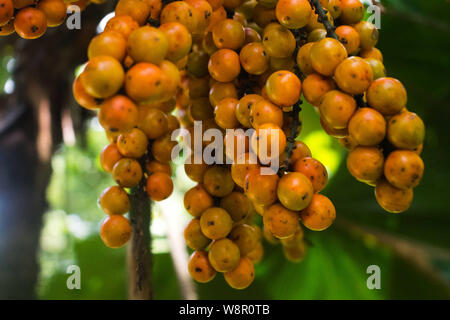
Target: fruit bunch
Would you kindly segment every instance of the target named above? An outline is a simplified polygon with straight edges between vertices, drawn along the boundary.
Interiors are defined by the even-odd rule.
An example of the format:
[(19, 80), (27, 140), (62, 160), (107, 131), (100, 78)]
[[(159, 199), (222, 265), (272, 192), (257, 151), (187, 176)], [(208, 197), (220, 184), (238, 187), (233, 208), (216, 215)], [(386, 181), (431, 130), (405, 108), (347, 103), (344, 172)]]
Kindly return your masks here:
[(357, 0), (342, 0), (338, 1), (321, 1), (324, 6), (328, 3), (329, 15), (322, 18), (333, 24), (333, 19), (339, 18), (341, 25), (328, 29), (328, 34), (335, 37), (326, 37), (327, 31), (321, 28), (313, 29), (307, 38), (311, 41), (302, 46), (298, 52), (297, 61), (300, 70), (307, 76), (303, 83), (303, 93), (306, 100), (318, 109), (322, 126), (329, 135), (337, 138), (350, 151), (347, 160), (347, 167), (352, 176), (362, 182), (375, 187), (375, 196), (380, 206), (386, 211), (397, 213), (405, 211), (410, 207), (413, 197), (413, 188), (418, 185), (423, 175), (424, 165), (420, 157), (425, 131), (424, 123), (418, 115), (406, 109), (407, 95), (405, 88), (399, 80), (386, 76), (382, 53), (375, 47), (379, 34), (378, 29), (370, 22), (362, 21), (364, 10), (363, 4)]
[(180, 126), (176, 117), (170, 114), (176, 106), (175, 96), (180, 82), (180, 72), (175, 63), (184, 58), (191, 50), (192, 39), (190, 31), (181, 23), (174, 21), (167, 21), (156, 27), (149, 25), (148, 20), (159, 15), (162, 6), (159, 0), (152, 1), (128, 0), (119, 0), (115, 10), (115, 16), (107, 22), (104, 31), (92, 39), (88, 48), (89, 60), (81, 74), (74, 80), (73, 93), (76, 100), (82, 107), (92, 110), (98, 110), (98, 119), (105, 131), (110, 143), (103, 150), (100, 158), (103, 169), (111, 174), (118, 185), (107, 188), (100, 196), (99, 204), (108, 216), (101, 226), (101, 236), (106, 246), (115, 248), (123, 246), (130, 238), (131, 230), (129, 220), (123, 216), (130, 208), (130, 198), (128, 189), (143, 187), (152, 201), (160, 201), (169, 197), (173, 190), (170, 161), (172, 149), (178, 143), (171, 139), (171, 133)]
[(7, 36), (15, 32), (21, 37), (25, 39), (35, 39), (41, 37), (46, 31), (48, 27), (56, 27), (62, 24), (66, 18), (68, 6), (73, 5), (77, 6), (80, 10), (84, 10), (88, 4), (92, 3), (101, 4), (107, 0), (17, 0), (0, 0), (0, 36)]
[[(309, 229), (318, 231), (328, 228), (335, 218), (336, 212), (331, 200), (319, 193), (327, 184), (328, 174), (323, 164), (311, 157), (311, 152), (305, 144), (295, 140), (301, 129), (299, 109), (302, 86), (294, 57), (298, 46), (297, 29), (309, 23), (312, 10), (309, 1), (249, 2), (232, 2), (210, 3), (213, 9), (207, 29), (195, 38), (192, 51), (187, 58), (185, 71), (177, 97), (178, 114), (181, 122), (187, 129), (190, 139), (186, 144), (193, 150), (186, 159), (185, 170), (187, 176), (198, 184), (185, 194), (184, 203), (186, 210), (194, 217), (185, 230), (185, 238), (189, 247), (194, 250), (189, 262), (189, 270), (193, 278), (199, 282), (210, 282), (218, 272), (223, 272), (226, 281), (233, 288), (244, 289), (254, 280), (254, 256), (257, 251), (258, 261), (263, 252), (259, 242), (261, 237), (253, 217), (255, 212), (263, 216), (264, 236), (272, 241), (281, 241), (286, 258), (292, 261), (301, 261), (306, 251), (300, 220)], [(217, 136), (202, 139), (212, 129), (216, 130)], [(213, 161), (205, 160), (205, 154), (212, 154)], [(211, 152), (210, 146), (217, 143), (219, 147)], [(299, 9), (294, 15), (290, 16), (293, 8)], [(195, 148), (194, 141), (198, 141), (199, 149)], [(201, 128), (195, 129), (200, 122)]]
[[(185, 193), (184, 206), (193, 218), (184, 231), (186, 243), (194, 251), (189, 261), (189, 272), (197, 282), (210, 282), (220, 271), (231, 288), (242, 289), (248, 287), (255, 278), (254, 266), (263, 256), (262, 237), (273, 243), (281, 242), (286, 259), (300, 262), (307, 251), (301, 224), (312, 231), (326, 230), (333, 222), (337, 214), (333, 203), (321, 193), (329, 178), (324, 165), (312, 157), (310, 149), (302, 142), (295, 139), (301, 131), (301, 96), (318, 110), (324, 130), (351, 150), (347, 160), (349, 170), (357, 179), (374, 186), (377, 200), (384, 209), (394, 212), (406, 211), (412, 199), (412, 190), (422, 177), (423, 163), (419, 156), (425, 128), (418, 116), (406, 110), (406, 91), (398, 80), (386, 77), (381, 52), (377, 49), (378, 31), (371, 23), (363, 21), (364, 7), (359, 0), (187, 0), (166, 2), (160, 0), (119, 0), (114, 16), (106, 25), (105, 31), (92, 40), (88, 49), (89, 62), (74, 83), (74, 95), (79, 104), (88, 109), (99, 109), (98, 117), (110, 141), (102, 153), (101, 162), (104, 169), (112, 174), (118, 185), (109, 188), (100, 196), (100, 205), (109, 216), (102, 225), (101, 236), (108, 247), (119, 247), (130, 239), (130, 224), (123, 216), (130, 208), (129, 188), (144, 186), (151, 200), (161, 201), (172, 193), (170, 161), (177, 142), (170, 136), (181, 124), (184, 128), (183, 141), (186, 152), (185, 173), (198, 184)], [(263, 229), (259, 229), (257, 219), (261, 214)]]

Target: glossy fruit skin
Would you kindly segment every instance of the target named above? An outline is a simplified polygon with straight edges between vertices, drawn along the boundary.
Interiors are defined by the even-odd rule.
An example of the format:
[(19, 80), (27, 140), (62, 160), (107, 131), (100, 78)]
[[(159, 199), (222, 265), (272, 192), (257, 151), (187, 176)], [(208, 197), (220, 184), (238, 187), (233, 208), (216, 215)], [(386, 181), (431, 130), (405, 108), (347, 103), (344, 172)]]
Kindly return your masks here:
[(130, 34), (139, 27), (139, 25), (131, 16), (125, 15), (123, 16), (115, 16), (112, 18), (106, 23), (104, 31), (114, 31), (119, 33), (123, 36), (125, 40), (127, 40)]
[(248, 287), (253, 281), (255, 276), (253, 263), (251, 261), (248, 257), (242, 257), (239, 262), (237, 267), (231, 271), (224, 273), (224, 277), (226, 281), (232, 288), (237, 289), (244, 289)]
[[(318, 21), (319, 19), (317, 13), (313, 10), (310, 16), (310, 18), (307, 25), (306, 26), (306, 30), (309, 32), (311, 32), (317, 29), (325, 29), (325, 27), (322, 23)], [(327, 17), (330, 22), (333, 27), (334, 25), (334, 20), (330, 13), (331, 12), (327, 12)]]
[(264, 29), (262, 42), (269, 56), (279, 58), (285, 58), (291, 56), (295, 49), (296, 43), (295, 38), (290, 30), (277, 23), (271, 23), (264, 28)]
[(360, 56), (363, 58), (367, 59), (368, 58), (373, 58), (383, 62), (383, 56), (381, 52), (376, 48), (372, 48), (368, 50), (363, 50), (360, 52)]
[(90, 43), (88, 49), (88, 55), (89, 59), (90, 59), (96, 56), (100, 56), (104, 55), (112, 57), (119, 61), (121, 61), (125, 58), (126, 54), (126, 41), (120, 33), (113, 31), (105, 31), (93, 38)]
[(215, 82), (211, 87), (209, 91), (209, 100), (212, 107), (215, 107), (222, 99), (227, 98), (238, 98), (237, 90), (235, 85), (231, 82), (224, 83), (222, 82)]
[(301, 94), (301, 83), (298, 77), (293, 73), (289, 71), (285, 70), (281, 70), (275, 72), (270, 75), (266, 82), (265, 88), (266, 88), (269, 99), (274, 103), (280, 107), (287, 107), (291, 106), (296, 103), (299, 99)]
[(210, 239), (214, 240), (221, 239), (227, 236), (230, 232), (232, 228), (233, 222), (230, 216), (227, 211), (221, 208), (217, 207), (213, 207), (205, 210), (200, 217), (200, 221), (201, 229), (204, 235)]
[(273, 123), (279, 127), (283, 127), (283, 113), (281, 109), (269, 101), (264, 99), (260, 99), (260, 100), (252, 105), (250, 111), (250, 121), (253, 128), (258, 129), (262, 125), (268, 123)]
[(14, 10), (13, 1), (11, 0), (1, 0), (0, 3), (0, 26), (6, 25), (13, 17), (14, 15)]
[(208, 255), (207, 251), (194, 251), (189, 259), (188, 266), (188, 270), (192, 278), (196, 281), (200, 283), (206, 283), (211, 281), (216, 277), (216, 272), (209, 262)]
[(249, 27), (245, 27), (244, 30), (245, 34), (245, 38), (244, 45), (249, 43), (256, 42), (261, 42), (262, 40), (262, 39), (259, 33), (253, 28)]
[(373, 80), (373, 74), (371, 66), (364, 59), (357, 57), (351, 57), (346, 59), (341, 63), (337, 67), (334, 74), (334, 78), (336, 82), (340, 89), (347, 93), (355, 95), (361, 94), (365, 92), (369, 87)]
[(150, 139), (157, 139), (165, 135), (168, 131), (168, 124), (167, 115), (162, 111), (158, 109), (154, 108), (149, 108), (145, 113), (141, 113), (141, 117), (139, 119), (138, 126), (146, 135)]
[(301, 212), (301, 220), (304, 226), (311, 230), (316, 231), (321, 231), (327, 229), (332, 224), (336, 217), (336, 212), (335, 208), (333, 204), (327, 197), (320, 194), (314, 194), (311, 202), (309, 206)]
[(295, 233), (291, 236), (287, 238), (281, 239), (281, 244), (284, 246), (288, 247), (292, 246), (296, 246), (303, 242), (304, 240), (304, 233), (303, 229), (299, 224), (299, 227)]
[(116, 95), (102, 102), (98, 116), (100, 123), (105, 130), (112, 132), (118, 132), (120, 133), (129, 131), (137, 125), (138, 117), (138, 112), (137, 108), (133, 102), (125, 96), (120, 95)]
[(307, 39), (308, 42), (316, 42), (326, 38), (327, 34), (327, 32), (325, 29), (319, 28), (320, 29), (315, 29), (310, 32)]
[(291, 29), (295, 29), (304, 27), (309, 22), (310, 16), (312, 11), (311, 6), (307, 0), (279, 0), (276, 5), (276, 15), (279, 22), (285, 27)]
[(361, 49), (366, 51), (372, 49), (377, 44), (379, 35), (378, 29), (371, 23), (366, 21), (362, 21), (360, 22), (354, 26), (355, 29), (358, 33), (360, 37), (360, 45)]
[(343, 129), (347, 128), (348, 124), (354, 113), (356, 109), (356, 103), (352, 96), (349, 95), (337, 90), (333, 90), (328, 92), (323, 96), (319, 105), (320, 115), (325, 121), (330, 126), (335, 129)]
[(305, 157), (298, 160), (294, 164), (293, 168), (295, 172), (299, 172), (304, 174), (311, 182), (314, 190), (314, 192), (320, 192), (326, 186), (328, 179), (328, 174), (326, 169), (324, 165), (319, 161), (313, 158), (309, 157)]
[(365, 58), (365, 61), (367, 61), (371, 67), (372, 69), (373, 75), (373, 79), (376, 80), (377, 79), (386, 77), (386, 72), (385, 68), (383, 64), (380, 60), (373, 58)]
[(342, 12), (342, 5), (341, 0), (328, 0), (328, 7), (327, 7), (332, 17), (335, 19), (339, 18)]
[(180, 23), (176, 22), (170, 22), (162, 25), (159, 28), (165, 35), (168, 41), (168, 49), (166, 57), (169, 60), (173, 62), (177, 61), (188, 55), (192, 45), (192, 37), (186, 27)]
[(386, 135), (386, 122), (384, 118), (380, 113), (375, 110), (371, 108), (359, 108), (356, 112), (351, 119), (348, 126), (349, 133), (352, 138), (360, 145), (365, 146), (373, 146), (377, 145), (383, 141)]
[(425, 134), (425, 126), (421, 118), (417, 114), (407, 111), (406, 111), (394, 116), (388, 121), (387, 132), (387, 137), (390, 142), (396, 147), (400, 149), (414, 150), (419, 147), (423, 143)]
[[(297, 172), (289, 172), (280, 178), (277, 189), (277, 195), (279, 200), (283, 205), (290, 210), (297, 211), (302, 210), (307, 207), (310, 203), (314, 193), (314, 187), (310, 180), (303, 173)], [(302, 159), (298, 160), (302, 162)]]
[(259, 238), (258, 234), (257, 229), (250, 225), (246, 224), (242, 224), (234, 227), (230, 233), (229, 237), (239, 248), (241, 256), (245, 256), (249, 254), (256, 246), (258, 242)]
[(145, 168), (145, 169), (148, 174), (152, 174), (156, 172), (163, 172), (171, 176), (172, 172), (172, 170), (170, 164), (166, 163), (162, 163), (156, 160), (151, 160), (153, 161), (146, 161)]
[(214, 108), (214, 115), (215, 121), (220, 128), (227, 129), (231, 129), (239, 126), (239, 123), (236, 117), (235, 113), (238, 102), (237, 98), (225, 98), (220, 101)]
[(254, 264), (258, 264), (262, 259), (264, 255), (264, 248), (261, 242), (257, 242), (256, 246), (255, 247), (252, 251), (247, 254), (247, 256), (253, 263)]
[(209, 208), (213, 207), (214, 203), (213, 199), (202, 185), (198, 184), (198, 185), (190, 189), (185, 193), (184, 200), (184, 206), (187, 211), (193, 216), (199, 218), (204, 211)]
[(358, 33), (353, 27), (346, 25), (342, 25), (337, 28), (336, 29), (335, 31), (340, 40), (343, 44), (347, 51), (348, 55), (355, 53), (358, 49), (360, 45), (360, 37)]
[(274, 204), (264, 211), (263, 219), (264, 227), (269, 231), (276, 237), (280, 239), (287, 238), (295, 234), (299, 227), (299, 217), (298, 212), (290, 210), (278, 203)]
[(337, 139), (340, 144), (347, 150), (353, 150), (354, 148), (358, 146), (358, 144), (352, 137), (348, 136), (344, 137), (342, 137)]
[(131, 227), (128, 219), (120, 215), (111, 215), (106, 218), (102, 224), (100, 231), (100, 235), (105, 245), (111, 248), (120, 248), (128, 242), (131, 237)]
[(372, 82), (367, 92), (366, 96), (368, 104), (379, 112), (384, 115), (393, 115), (398, 113), (406, 106), (407, 100), (407, 94), (405, 89), (401, 82), (393, 78), (386, 77), (384, 78), (380, 78)]
[(269, 56), (266, 52), (264, 46), (259, 42), (254, 42), (246, 45), (241, 49), (240, 54), (240, 60), (241, 64), (245, 71), (246, 71), (250, 74), (259, 75), (263, 73), (268, 70), (269, 66), (269, 60), (270, 62)]
[(201, 233), (200, 220), (198, 219), (192, 219), (186, 227), (185, 226), (184, 233), (184, 238), (186, 242), (187, 246), (193, 250), (204, 250), (211, 242), (211, 240), (204, 236), (202, 232)]
[(265, 7), (263, 5), (257, 4), (254, 9), (253, 14), (253, 19), (256, 24), (260, 27), (263, 28), (267, 26), (269, 24), (273, 22), (277, 22), (276, 13), (274, 9)]
[(250, 145), (254, 153), (258, 155), (258, 158), (262, 164), (268, 164), (273, 161), (283, 153), (286, 147), (286, 136), (282, 129), (276, 125), (272, 123), (266, 123), (259, 126), (253, 133), (250, 140)]
[(111, 173), (115, 164), (123, 157), (116, 145), (115, 143), (110, 143), (103, 149), (100, 155), (100, 162), (103, 169), (107, 172)]
[(161, 24), (169, 22), (177, 22), (181, 23), (188, 29), (190, 33), (195, 33), (198, 26), (198, 20), (197, 13), (192, 6), (188, 3), (184, 1), (176, 1), (168, 4), (164, 7), (162, 11), (160, 16), (160, 20)]
[(260, 204), (266, 206), (274, 203), (277, 199), (276, 192), (279, 178), (276, 174), (266, 175), (261, 174), (260, 168), (253, 168), (246, 176), (244, 182), (244, 189), (247, 196), (253, 203)]
[(250, 214), (251, 206), (249, 199), (241, 192), (234, 191), (221, 199), (220, 202), (220, 207), (226, 210), (230, 215), (234, 222), (240, 222), (246, 218)]
[(318, 106), (322, 97), (328, 92), (336, 88), (335, 82), (331, 78), (325, 77), (317, 73), (314, 73), (309, 75), (303, 80), (302, 87), (303, 94), (305, 98), (308, 102), (314, 106)]
[(13, 34), (15, 31), (14, 24), (14, 20), (12, 19), (4, 25), (0, 26), (0, 36), (7, 36)]
[(251, 112), (252, 107), (259, 101), (263, 99), (260, 95), (254, 94), (247, 94), (242, 97), (237, 104), (235, 112), (236, 118), (242, 126), (248, 128), (252, 127), (251, 118), (250, 114)]
[(236, 162), (232, 164), (231, 169), (231, 173), (233, 181), (240, 187), (243, 188), (245, 187), (245, 179), (247, 175), (251, 170), (260, 168), (257, 162), (257, 158), (255, 154), (251, 153), (246, 153), (238, 156)]
[(184, 0), (196, 11), (197, 21), (197, 26), (196, 26), (194, 34), (197, 35), (201, 35), (204, 33), (208, 26), (211, 20), (211, 17), (213, 10), (210, 4), (205, 0)]
[(154, 201), (161, 201), (166, 199), (172, 194), (173, 190), (173, 183), (171, 177), (167, 173), (161, 172), (156, 172), (147, 177), (146, 191), (150, 199)]
[(344, 138), (349, 136), (348, 132), (348, 128), (346, 128), (336, 129), (332, 127), (325, 121), (323, 117), (320, 118), (320, 123), (323, 129), (326, 133), (332, 137), (337, 138), (337, 139)]
[(135, 187), (139, 183), (142, 178), (143, 174), (142, 169), (140, 165), (136, 160), (128, 158), (122, 158), (114, 165), (113, 170), (113, 178), (121, 187), (125, 187), (130, 188)]
[(208, 168), (208, 165), (205, 163), (196, 164), (192, 163), (185, 163), (184, 167), (186, 175), (192, 180), (196, 182), (202, 182), (204, 173)]
[(363, 19), (364, 13), (364, 6), (360, 0), (341, 0), (342, 10), (340, 17), (341, 21), (346, 24), (353, 24), (357, 23)]
[(348, 55), (345, 47), (339, 41), (332, 38), (326, 38), (316, 42), (315, 42), (311, 48), (310, 54), (311, 62), (312, 66), (316, 72), (326, 76), (332, 76), (335, 70), (340, 63), (346, 59)]
[(216, 240), (211, 244), (208, 255), (209, 260), (214, 269), (219, 272), (227, 272), (232, 270), (238, 266), (240, 258), (240, 251), (238, 246), (231, 240), (227, 238)]
[(151, 151), (155, 159), (163, 163), (169, 163), (172, 159), (172, 151), (174, 147), (178, 144), (177, 141), (173, 141), (171, 135), (167, 134), (153, 141), (153, 143), (151, 147)]
[(47, 28), (47, 20), (45, 14), (41, 11), (37, 9), (30, 7), (21, 9), (15, 16), (14, 21), (14, 28), (18, 35), (25, 39), (34, 39), (38, 38), (44, 34)]
[(382, 152), (379, 148), (375, 147), (369, 147), (357, 146), (349, 152), (346, 162), (347, 164), (347, 168), (351, 175), (359, 181), (372, 184), (376, 182), (381, 177), (383, 173), (384, 161), (384, 156)]
[(217, 166), (210, 167), (205, 173), (203, 179), (203, 183), (207, 191), (212, 195), (218, 197), (223, 197), (229, 194), (233, 191), (234, 187), (234, 183), (229, 169), (223, 166)]
[(127, 157), (136, 158), (140, 158), (147, 151), (148, 141), (147, 137), (146, 137), (145, 133), (138, 129), (134, 128), (130, 131), (122, 134), (118, 137), (117, 142), (117, 146), (121, 154)]
[(99, 100), (98, 100), (91, 95), (86, 92), (79, 76), (73, 82), (72, 90), (74, 98), (77, 103), (84, 108), (91, 110), (94, 110), (99, 108)]
[(144, 25), (150, 13), (150, 9), (148, 4), (143, 1), (139, 0), (120, 0), (117, 4), (115, 8), (115, 16), (130, 16), (134, 20), (140, 25)]
[(305, 75), (308, 75), (314, 73), (315, 71), (312, 65), (310, 51), (311, 53), (311, 49), (314, 44), (314, 42), (310, 42), (306, 44), (302, 46), (301, 46), (297, 54), (296, 61), (299, 68)]
[(133, 31), (128, 38), (127, 49), (128, 54), (137, 62), (145, 62), (152, 63), (157, 65), (163, 61), (169, 49), (169, 42), (164, 32), (153, 27), (147, 26), (143, 26)]
[(118, 186), (111, 186), (103, 191), (99, 198), (99, 203), (104, 212), (110, 215), (122, 215), (129, 211), (130, 207), (130, 201), (127, 192), (122, 188)]
[(125, 77), (123, 69), (120, 63), (112, 57), (108, 56), (96, 56), (89, 60), (84, 70), (80, 75), (80, 79), (87, 93), (96, 98), (108, 98), (114, 95), (122, 87)]
[(413, 198), (413, 189), (404, 189), (404, 190), (396, 188), (390, 184), (386, 179), (380, 179), (377, 183), (375, 189), (375, 193), (376, 199), (379, 205), (385, 210), (392, 213), (400, 213), (408, 210), (412, 202)]
[(227, 49), (220, 49), (213, 54), (210, 58), (208, 65), (208, 69), (211, 76), (216, 80), (222, 82), (230, 82), (234, 80), (238, 76), (240, 72), (240, 64), (239, 57), (237, 53), (231, 50)]
[(310, 150), (308, 146), (304, 143), (300, 141), (295, 141), (293, 150), (290, 159), (291, 163), (295, 164), (299, 159), (306, 157), (311, 157), (312, 155)]
[(216, 47), (220, 49), (224, 48), (233, 50), (237, 50), (243, 46), (245, 39), (245, 33), (243, 25), (239, 22), (235, 20), (231, 19), (226, 19), (217, 23), (214, 27), (212, 31), (213, 40)]
[(422, 177), (423, 176), (424, 166), (423, 160), (415, 152), (406, 150), (396, 150), (389, 154), (386, 160), (384, 168), (384, 174), (389, 183), (399, 189), (403, 189), (414, 188), (419, 184)]
[(42, 0), (38, 2), (37, 8), (42, 11), (43, 11), (46, 17), (47, 21), (47, 26), (51, 27), (55, 27), (61, 25), (64, 21), (66, 17), (66, 4), (61, 0)]

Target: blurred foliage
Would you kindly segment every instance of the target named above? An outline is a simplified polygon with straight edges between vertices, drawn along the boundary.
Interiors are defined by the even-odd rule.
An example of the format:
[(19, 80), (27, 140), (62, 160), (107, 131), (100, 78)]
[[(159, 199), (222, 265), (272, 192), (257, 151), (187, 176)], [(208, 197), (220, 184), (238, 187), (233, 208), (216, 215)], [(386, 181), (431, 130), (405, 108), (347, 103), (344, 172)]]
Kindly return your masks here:
[[(303, 131), (300, 138), (310, 145), (314, 156), (324, 162), (332, 176), (325, 192), (335, 203), (338, 215), (360, 226), (370, 226), (400, 239), (411, 239), (417, 243), (440, 247), (448, 257), (450, 248), (449, 169), (450, 156), (448, 127), (450, 92), (450, 25), (447, 18), (450, 14), (450, 3), (442, 0), (391, 0), (382, 2), (386, 9), (382, 16), (379, 47), (384, 55), (384, 62), (389, 75), (400, 79), (408, 90), (409, 110), (419, 113), (427, 125), (427, 135), (423, 155), (426, 166), (423, 182), (415, 191), (414, 204), (408, 212), (400, 215), (387, 214), (378, 207), (373, 194), (373, 189), (354, 180), (345, 168), (345, 152), (337, 142), (322, 133), (317, 115), (309, 104), (303, 104)], [(221, 274), (209, 284), (196, 286), (200, 299), (424, 299), (449, 298), (450, 261), (431, 256), (432, 267), (447, 279), (438, 283), (409, 261), (394, 254), (390, 248), (382, 246), (369, 235), (364, 238), (357, 237), (341, 225), (337, 225), (321, 233), (305, 232), (310, 244), (307, 257), (301, 265), (285, 261), (280, 247), (265, 244), (265, 259), (256, 269), (256, 280), (248, 290), (236, 291), (227, 286)], [(98, 155), (107, 140), (96, 125), (91, 125), (85, 146), (63, 147), (53, 161), (54, 175), (47, 194), (52, 208), (47, 214), (41, 242), (42, 249), (40, 256), (42, 269), (38, 291), (41, 299), (122, 299), (126, 297), (125, 249), (111, 250), (102, 245), (97, 232), (103, 214), (95, 204), (98, 194), (113, 180), (99, 169)], [(162, 249), (154, 257), (154, 284), (157, 299), (181, 299), (170, 255)], [(66, 288), (66, 267), (72, 264), (80, 265), (82, 275), (82, 289), (71, 291)], [(366, 268), (373, 264), (380, 266), (382, 273), (382, 290), (368, 290)], [(185, 182), (179, 190), (188, 188)]]

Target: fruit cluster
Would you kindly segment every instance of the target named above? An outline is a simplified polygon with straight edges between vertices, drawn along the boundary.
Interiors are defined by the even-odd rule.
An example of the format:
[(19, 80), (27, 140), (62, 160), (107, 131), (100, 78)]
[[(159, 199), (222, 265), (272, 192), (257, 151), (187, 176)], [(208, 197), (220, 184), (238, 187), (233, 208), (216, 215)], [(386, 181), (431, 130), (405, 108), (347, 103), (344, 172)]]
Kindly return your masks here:
[[(299, 262), (307, 252), (302, 226), (314, 231), (326, 230), (333, 222), (337, 214), (333, 203), (321, 193), (327, 182), (328, 175), (324, 165), (312, 157), (310, 149), (303, 142), (295, 140), (301, 129), (300, 108), (301, 96), (319, 111), (322, 126), (329, 135), (337, 138), (350, 152), (347, 159), (348, 169), (357, 179), (375, 187), (376, 200), (386, 211), (401, 212), (408, 208), (412, 200), (412, 190), (420, 181), (424, 165), (419, 156), (424, 136), (424, 124), (418, 116), (406, 110), (406, 91), (398, 80), (386, 77), (381, 52), (377, 49), (378, 31), (371, 23), (363, 21), (364, 7), (359, 0), (186, 0), (165, 3), (160, 0), (119, 0), (114, 16), (106, 25), (104, 32), (92, 39), (88, 49), (89, 62), (73, 84), (74, 97), (86, 109), (99, 109), (98, 117), (110, 141), (102, 153), (101, 162), (104, 169), (112, 174), (118, 185), (109, 188), (100, 196), (100, 205), (109, 216), (102, 225), (101, 236), (107, 246), (120, 247), (130, 239), (130, 224), (123, 216), (130, 208), (130, 198), (126, 189), (143, 185), (151, 200), (159, 201), (168, 197), (173, 189), (170, 164), (173, 149), (178, 142), (171, 140), (171, 133), (182, 125), (190, 138), (182, 141), (190, 149), (184, 166), (187, 176), (198, 184), (185, 193), (184, 206), (193, 218), (184, 231), (186, 243), (194, 251), (189, 261), (189, 273), (198, 282), (210, 282), (220, 271), (231, 288), (244, 289), (254, 281), (254, 266), (263, 256), (262, 237), (273, 243), (281, 242), (286, 259)], [(262, 216), (263, 229), (259, 229), (256, 218)]]
[[(376, 200), (385, 211), (397, 213), (405, 211), (410, 207), (413, 197), (413, 188), (418, 185), (423, 175), (424, 165), (420, 156), (425, 133), (424, 123), (418, 115), (406, 109), (407, 93), (401, 82), (394, 78), (386, 77), (382, 54), (375, 46), (378, 41), (378, 29), (370, 22), (362, 21), (364, 10), (363, 4), (356, 0), (341, 0), (339, 5), (334, 1), (328, 1), (329, 15), (330, 22), (337, 18), (342, 24), (331, 32), (336, 39), (326, 37), (327, 31), (319, 28), (311, 31), (307, 39), (315, 38), (301, 47), (297, 56), (298, 67), (307, 76), (303, 82), (303, 93), (306, 100), (318, 109), (322, 126), (328, 134), (339, 139), (343, 146), (350, 150), (347, 160), (347, 166), (350, 173), (358, 180), (375, 187)], [(325, 5), (327, 1), (320, 1)]]
[(161, 2), (133, 0), (119, 0), (115, 10), (115, 16), (108, 21), (103, 32), (92, 39), (88, 48), (88, 61), (83, 71), (74, 81), (73, 92), (76, 101), (85, 108), (98, 111), (98, 118), (110, 142), (101, 153), (101, 164), (105, 171), (112, 173), (117, 185), (106, 189), (102, 194), (99, 201), (101, 208), (110, 216), (103, 222), (100, 235), (106, 245), (114, 248), (123, 246), (130, 238), (131, 230), (129, 220), (122, 215), (130, 210), (130, 199), (127, 189), (140, 185), (144, 187), (150, 199), (154, 201), (161, 201), (170, 196), (173, 190), (170, 161), (172, 149), (178, 143), (171, 140), (171, 133), (179, 127), (178, 119), (170, 114), (175, 108), (175, 95), (180, 82), (180, 73), (176, 63), (190, 52), (192, 40), (190, 32), (184, 25), (178, 22), (167, 22), (158, 27), (153, 27), (147, 23), (147, 18), (158, 16), (161, 9)]
[[(190, 133), (190, 147), (195, 151), (187, 159), (185, 170), (187, 176), (198, 184), (185, 194), (184, 204), (186, 209), (194, 218), (185, 230), (186, 242), (194, 251), (189, 263), (189, 270), (193, 278), (200, 282), (208, 282), (215, 277), (216, 271), (224, 273), (225, 280), (234, 288), (242, 289), (250, 285), (254, 278), (253, 257), (257, 249), (259, 261), (262, 250), (257, 240), (261, 238), (253, 218), (255, 212), (263, 217), (264, 235), (273, 242), (281, 239), (285, 256), (292, 261), (301, 261), (306, 251), (300, 220), (309, 229), (318, 231), (328, 228), (335, 218), (336, 212), (332, 202), (325, 196), (318, 193), (325, 187), (328, 177), (325, 167), (317, 160), (311, 157), (311, 152), (305, 144), (295, 140), (301, 129), (298, 111), (302, 88), (302, 84), (296, 72), (294, 56), (297, 47), (296, 30), (311, 21), (312, 8), (308, 1), (248, 2), (228, 2), (210, 3), (213, 12), (208, 17), (208, 26), (203, 33), (195, 38), (193, 48), (186, 61), (186, 71), (183, 75), (181, 89), (177, 96), (178, 114), (182, 123)], [(207, 162), (202, 156), (207, 153), (210, 144), (218, 141), (202, 141), (202, 150), (197, 150), (192, 146), (197, 134), (204, 136), (208, 129), (217, 129), (223, 138), (222, 150), (215, 150), (215, 162)], [(195, 0), (199, 7), (207, 7), (207, 1)], [(202, 123), (201, 131), (195, 132), (195, 121)], [(182, 5), (182, 0), (169, 4), (173, 6)], [(291, 11), (294, 7), (300, 9), (297, 13)], [(199, 161), (194, 162), (197, 152)]]
[(48, 27), (56, 27), (60, 25), (65, 21), (67, 13), (67, 7), (71, 5), (77, 6), (80, 10), (84, 10), (87, 5), (91, 3), (101, 4), (107, 0), (0, 0), (0, 36), (7, 36), (15, 32), (21, 37), (25, 39), (35, 39), (41, 37), (46, 31)]

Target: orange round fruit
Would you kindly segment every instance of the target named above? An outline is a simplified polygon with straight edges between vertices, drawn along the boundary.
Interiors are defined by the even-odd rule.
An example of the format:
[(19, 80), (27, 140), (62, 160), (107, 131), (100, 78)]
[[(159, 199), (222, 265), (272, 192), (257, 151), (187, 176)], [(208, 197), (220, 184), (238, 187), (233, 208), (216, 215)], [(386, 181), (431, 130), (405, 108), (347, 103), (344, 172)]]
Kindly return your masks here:
[(316, 231), (321, 231), (326, 229), (332, 224), (336, 217), (336, 212), (335, 208), (333, 204), (326, 196), (319, 194), (314, 194), (311, 202), (309, 206), (301, 212), (301, 220), (304, 226), (311, 230)]
[(101, 238), (105, 244), (107, 246), (111, 248), (120, 248), (128, 242), (131, 237), (131, 227), (128, 219), (120, 215), (112, 215), (107, 217), (104, 221), (101, 226), (100, 233)]

